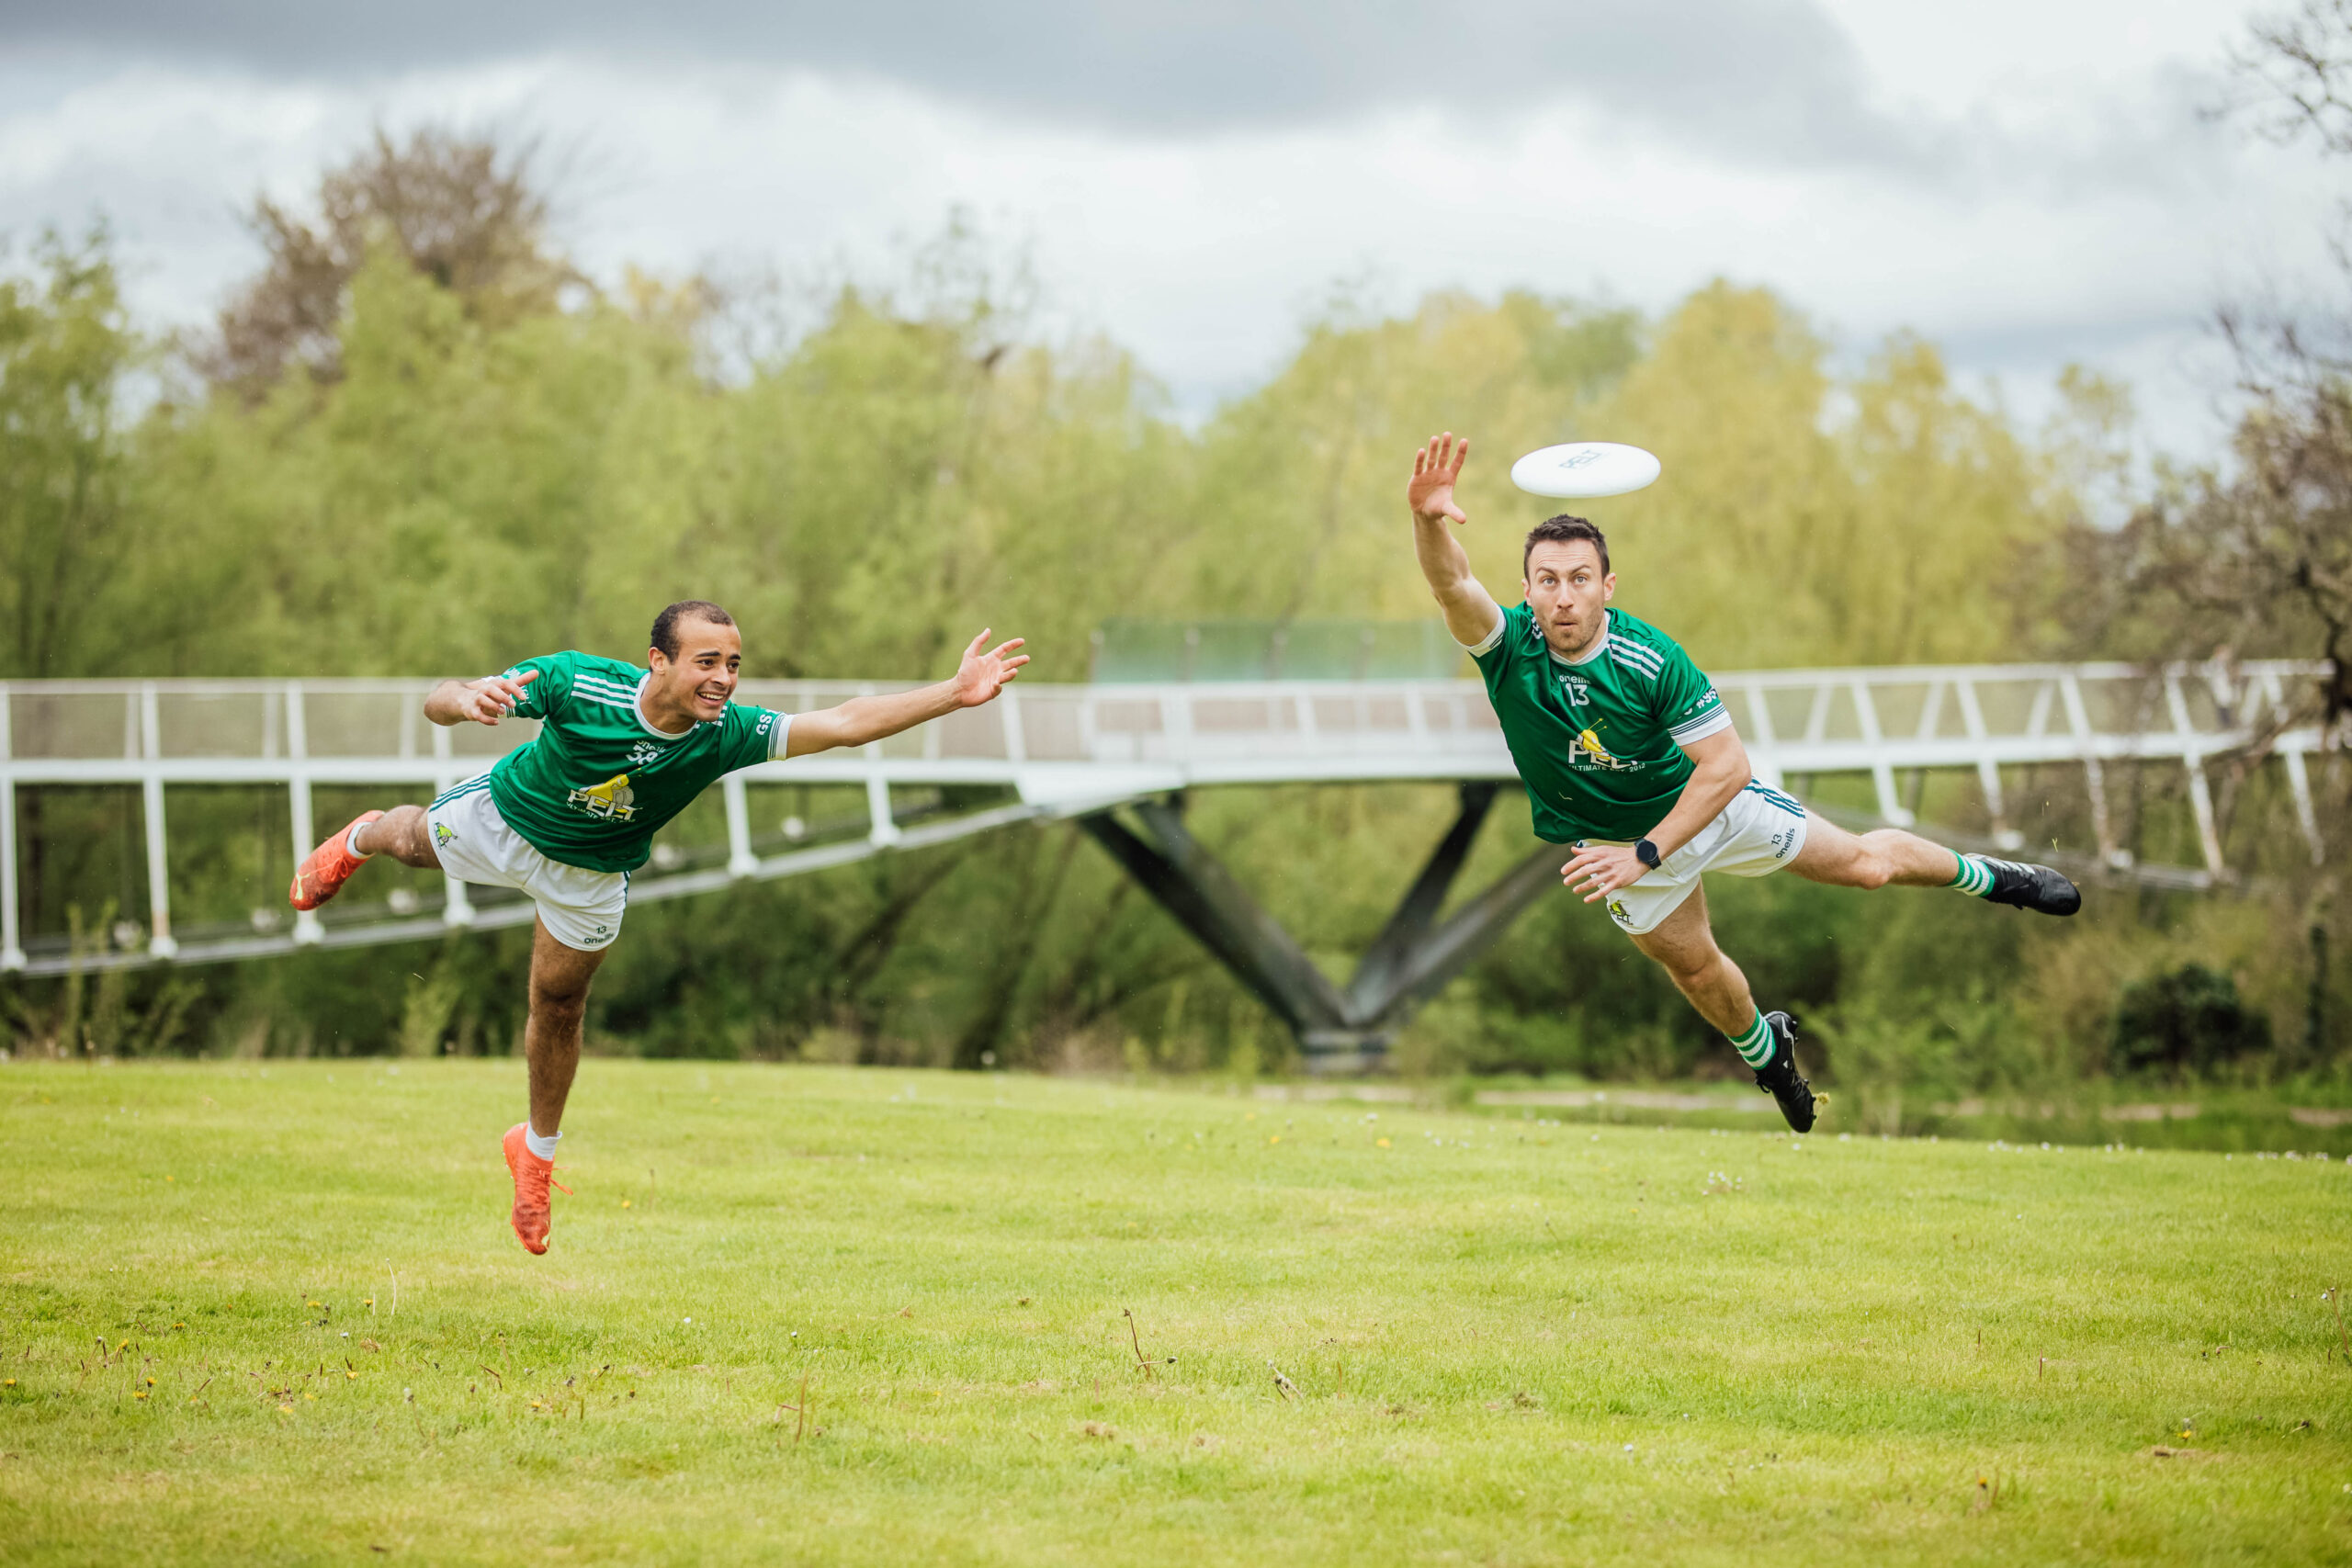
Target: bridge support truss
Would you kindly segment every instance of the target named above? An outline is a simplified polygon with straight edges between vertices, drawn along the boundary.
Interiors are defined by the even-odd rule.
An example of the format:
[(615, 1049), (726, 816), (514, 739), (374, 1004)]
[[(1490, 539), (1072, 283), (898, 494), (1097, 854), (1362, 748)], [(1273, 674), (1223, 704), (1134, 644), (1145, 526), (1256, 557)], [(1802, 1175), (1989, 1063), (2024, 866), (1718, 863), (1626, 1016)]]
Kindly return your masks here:
[(1474, 961), (1556, 876), (1562, 852), (1546, 844), (1442, 920), (1438, 918), (1501, 784), (1481, 779), (1461, 783), (1459, 813), (1343, 987), (1334, 982), (1190, 832), (1182, 820), (1182, 797), (1136, 801), (1130, 809), (1143, 830), (1139, 834), (1108, 809), (1083, 816), (1080, 823), (1144, 888), (1291, 1028), (1313, 1072), (1360, 1071), (1381, 1065), (1390, 1042), (1415, 1011)]

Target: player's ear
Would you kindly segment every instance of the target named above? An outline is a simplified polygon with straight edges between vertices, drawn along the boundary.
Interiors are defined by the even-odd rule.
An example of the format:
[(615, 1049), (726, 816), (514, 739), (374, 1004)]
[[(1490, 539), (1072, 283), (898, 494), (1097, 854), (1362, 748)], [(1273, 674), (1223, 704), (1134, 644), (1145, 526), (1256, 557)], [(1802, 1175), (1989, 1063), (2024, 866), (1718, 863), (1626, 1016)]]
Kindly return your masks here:
[(1617, 583), (1617, 575), (1612, 571), (1605, 575), (1603, 580), (1604, 602), (1612, 599)]

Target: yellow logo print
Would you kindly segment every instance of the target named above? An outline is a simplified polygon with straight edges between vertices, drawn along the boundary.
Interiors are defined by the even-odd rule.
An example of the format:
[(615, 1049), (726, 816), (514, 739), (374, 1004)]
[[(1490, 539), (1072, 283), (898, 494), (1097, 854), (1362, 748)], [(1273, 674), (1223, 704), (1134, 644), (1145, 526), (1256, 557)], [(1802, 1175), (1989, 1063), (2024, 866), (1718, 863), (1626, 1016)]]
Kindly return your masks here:
[(1621, 771), (1639, 768), (1641, 764), (1615, 758), (1602, 744), (1595, 729), (1586, 728), (1577, 733), (1577, 747), (1589, 761), (1586, 765), (1610, 771)]
[(612, 820), (628, 821), (634, 816), (634, 793), (628, 786), (628, 774), (616, 775), (601, 784), (573, 790), (567, 795), (567, 804), (583, 810), (591, 816)]

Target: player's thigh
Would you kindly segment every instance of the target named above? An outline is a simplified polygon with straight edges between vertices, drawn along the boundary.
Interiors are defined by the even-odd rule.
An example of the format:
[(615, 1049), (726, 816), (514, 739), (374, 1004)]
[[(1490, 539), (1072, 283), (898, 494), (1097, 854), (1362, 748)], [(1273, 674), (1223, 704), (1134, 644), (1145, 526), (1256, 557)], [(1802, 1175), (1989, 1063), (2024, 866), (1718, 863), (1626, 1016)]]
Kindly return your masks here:
[(1694, 886), (1686, 898), (1657, 926), (1646, 933), (1627, 933), (1639, 951), (1676, 974), (1703, 971), (1721, 956), (1713, 934), (1702, 886)]
[(582, 950), (559, 940), (549, 930), (544, 919), (535, 919), (529, 985), (535, 1000), (571, 1001), (583, 998), (608, 949)]
[(1808, 810), (1806, 817), (1805, 841), (1795, 858), (1787, 868), (1803, 878), (1821, 883), (1847, 886), (1856, 880), (1871, 852), (1861, 838)]

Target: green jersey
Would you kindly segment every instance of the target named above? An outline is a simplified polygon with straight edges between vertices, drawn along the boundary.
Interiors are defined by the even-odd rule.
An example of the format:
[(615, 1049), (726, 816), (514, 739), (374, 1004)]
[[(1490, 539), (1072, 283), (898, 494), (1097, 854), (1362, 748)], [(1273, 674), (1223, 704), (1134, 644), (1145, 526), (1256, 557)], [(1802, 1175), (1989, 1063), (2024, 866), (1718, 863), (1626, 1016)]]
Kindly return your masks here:
[(501, 759), (491, 771), (490, 791), (502, 817), (521, 837), (552, 861), (598, 872), (631, 872), (648, 860), (652, 836), (724, 773), (784, 755), (789, 716), (754, 706), (729, 704), (721, 717), (668, 735), (645, 720), (638, 700), (648, 671), (628, 663), (569, 651), (524, 660), (504, 673), (511, 679), (536, 671), (514, 713), (544, 721), (537, 738)]
[(1532, 805), (1535, 832), (1546, 841), (1566, 844), (1588, 838), (1625, 842), (1645, 837), (1669, 813), (1695, 766), (1679, 748), (1730, 727), (1733, 720), (1709, 681), (1671, 637), (1624, 612), (1610, 608), (1605, 632), (1582, 660), (1572, 663), (1551, 651), (1528, 605), (1509, 608), (1486, 640), (1471, 649)]

